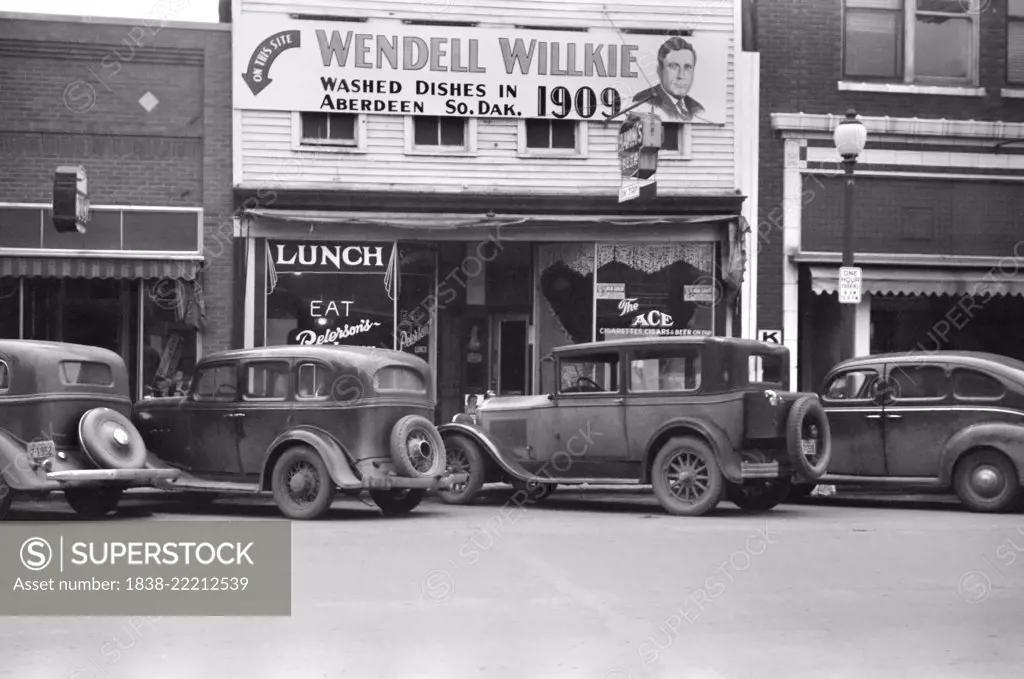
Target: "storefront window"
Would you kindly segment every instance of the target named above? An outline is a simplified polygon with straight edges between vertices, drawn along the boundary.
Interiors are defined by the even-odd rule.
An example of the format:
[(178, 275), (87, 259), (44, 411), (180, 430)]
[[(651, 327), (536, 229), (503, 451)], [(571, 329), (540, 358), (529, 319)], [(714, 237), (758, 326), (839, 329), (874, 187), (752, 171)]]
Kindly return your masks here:
[(596, 296), (597, 302), (597, 339), (601, 340), (648, 335), (713, 335), (719, 286), (714, 279), (714, 243), (692, 243), (664, 245), (630, 244), (598, 244)]
[(20, 339), (20, 278), (0, 278), (0, 339)]
[(398, 349), (409, 352), (426, 361), (431, 362), (434, 325), (432, 312), (439, 303), (435, 301), (434, 293), (435, 287), (436, 253), (425, 246), (404, 243), (399, 246), (399, 258), (398, 267), (400, 283), (398, 293)]
[(394, 345), (396, 283), (394, 274), (397, 262), (393, 259), (393, 243), (364, 243), (349, 245), (269, 241), (266, 335), (266, 345), (301, 344), (325, 344), (367, 346), (391, 349)]
[(142, 349), (143, 353), (142, 371), (143, 396), (167, 396), (183, 394), (187, 389), (196, 365), (197, 329), (187, 321), (195, 303), (193, 284), (180, 281), (161, 280), (145, 282), (146, 294), (143, 299)]
[(547, 355), (555, 347), (592, 341), (594, 324), (593, 306), (594, 266), (594, 243), (572, 243), (546, 244), (538, 246), (539, 293), (538, 316), (535, 320), (540, 357)]

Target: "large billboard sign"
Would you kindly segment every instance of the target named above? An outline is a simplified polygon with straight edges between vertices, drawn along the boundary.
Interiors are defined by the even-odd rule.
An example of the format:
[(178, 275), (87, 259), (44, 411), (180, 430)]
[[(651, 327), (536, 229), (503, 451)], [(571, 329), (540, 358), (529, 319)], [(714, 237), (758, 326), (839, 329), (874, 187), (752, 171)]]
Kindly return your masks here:
[(666, 26), (665, 34), (629, 33), (606, 28), (576, 31), (404, 24), (395, 20), (339, 21), (291, 18), (283, 15), (244, 15), (235, 23), (233, 44), (234, 106), (239, 109), (468, 117), (605, 120), (641, 100), (647, 100), (636, 112), (657, 114), (664, 122), (725, 123), (729, 34), (703, 32), (680, 38), (681, 30)]

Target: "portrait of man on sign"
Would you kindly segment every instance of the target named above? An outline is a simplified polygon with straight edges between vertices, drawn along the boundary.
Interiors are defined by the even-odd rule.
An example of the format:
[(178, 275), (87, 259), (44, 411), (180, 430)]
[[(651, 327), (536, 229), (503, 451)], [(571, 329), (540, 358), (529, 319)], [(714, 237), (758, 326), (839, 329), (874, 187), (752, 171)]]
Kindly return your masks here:
[(693, 82), (697, 56), (693, 45), (681, 37), (672, 37), (661, 45), (658, 51), (658, 63), (657, 72), (661, 83), (638, 93), (633, 99), (634, 103), (650, 98), (649, 103), (653, 106), (661, 119), (668, 122), (690, 122), (694, 116), (699, 116), (704, 113), (704, 107), (697, 101), (688, 95)]

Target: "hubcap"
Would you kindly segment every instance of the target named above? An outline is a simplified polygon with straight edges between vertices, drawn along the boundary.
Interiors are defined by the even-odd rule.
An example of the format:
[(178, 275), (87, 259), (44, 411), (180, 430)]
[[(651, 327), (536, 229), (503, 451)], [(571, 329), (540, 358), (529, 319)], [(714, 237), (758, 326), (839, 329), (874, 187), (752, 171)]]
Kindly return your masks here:
[(424, 432), (417, 430), (410, 434), (407, 440), (407, 448), (410, 460), (414, 468), (423, 473), (427, 472), (430, 468), (432, 464), (434, 455), (433, 447), (429, 439)]
[(977, 493), (986, 497), (992, 497), (996, 495), (1001, 491), (1004, 484), (1001, 473), (991, 467), (984, 466), (976, 469), (972, 475), (971, 482), (971, 486)]
[(113, 438), (116, 443), (121, 446), (127, 445), (129, 441), (129, 437), (126, 431), (119, 427), (114, 429), (113, 434)]
[(287, 482), (288, 490), (292, 500), (298, 503), (304, 503), (312, 501), (315, 497), (319, 486), (319, 477), (315, 468), (307, 463), (299, 463), (291, 467)]
[(669, 488), (675, 496), (684, 501), (693, 504), (699, 501), (707, 492), (710, 485), (710, 474), (707, 466), (702, 458), (695, 453), (686, 451), (678, 453), (667, 461), (664, 469), (669, 482)]

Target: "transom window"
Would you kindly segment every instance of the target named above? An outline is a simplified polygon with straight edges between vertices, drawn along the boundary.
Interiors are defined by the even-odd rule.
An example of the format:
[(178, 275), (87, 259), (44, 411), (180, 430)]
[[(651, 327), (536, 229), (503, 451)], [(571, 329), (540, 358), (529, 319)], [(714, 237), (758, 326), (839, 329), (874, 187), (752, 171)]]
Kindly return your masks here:
[(535, 150), (539, 149), (572, 150), (577, 148), (577, 121), (558, 120), (528, 119), (526, 123), (526, 148)]
[(699, 390), (701, 383), (701, 355), (699, 350), (677, 350), (669, 352), (659, 351), (636, 352), (630, 362), (630, 392), (674, 392)]
[(617, 392), (619, 388), (618, 383), (618, 374), (619, 358), (617, 353), (612, 353), (576, 358), (565, 358), (560, 361), (560, 393), (574, 393)]
[(415, 147), (442, 148), (452, 148), (463, 149), (467, 148), (467, 122), (466, 118), (426, 116), (417, 116), (413, 118), (414, 134), (413, 142)]
[(1024, 0), (1008, 0), (1007, 17), (1007, 84), (1024, 85)]
[(357, 114), (333, 113), (302, 112), (301, 117), (301, 143), (308, 144), (350, 146), (357, 146)]
[(979, 36), (979, 12), (970, 11), (973, 3), (963, 0), (844, 0), (844, 77), (865, 80), (891, 81), (927, 85), (975, 85), (977, 81), (977, 47)]
[(249, 363), (246, 367), (246, 381), (244, 395), (246, 399), (273, 399), (278, 400), (287, 398), (291, 374), (289, 363), (280, 361), (271, 362)]

